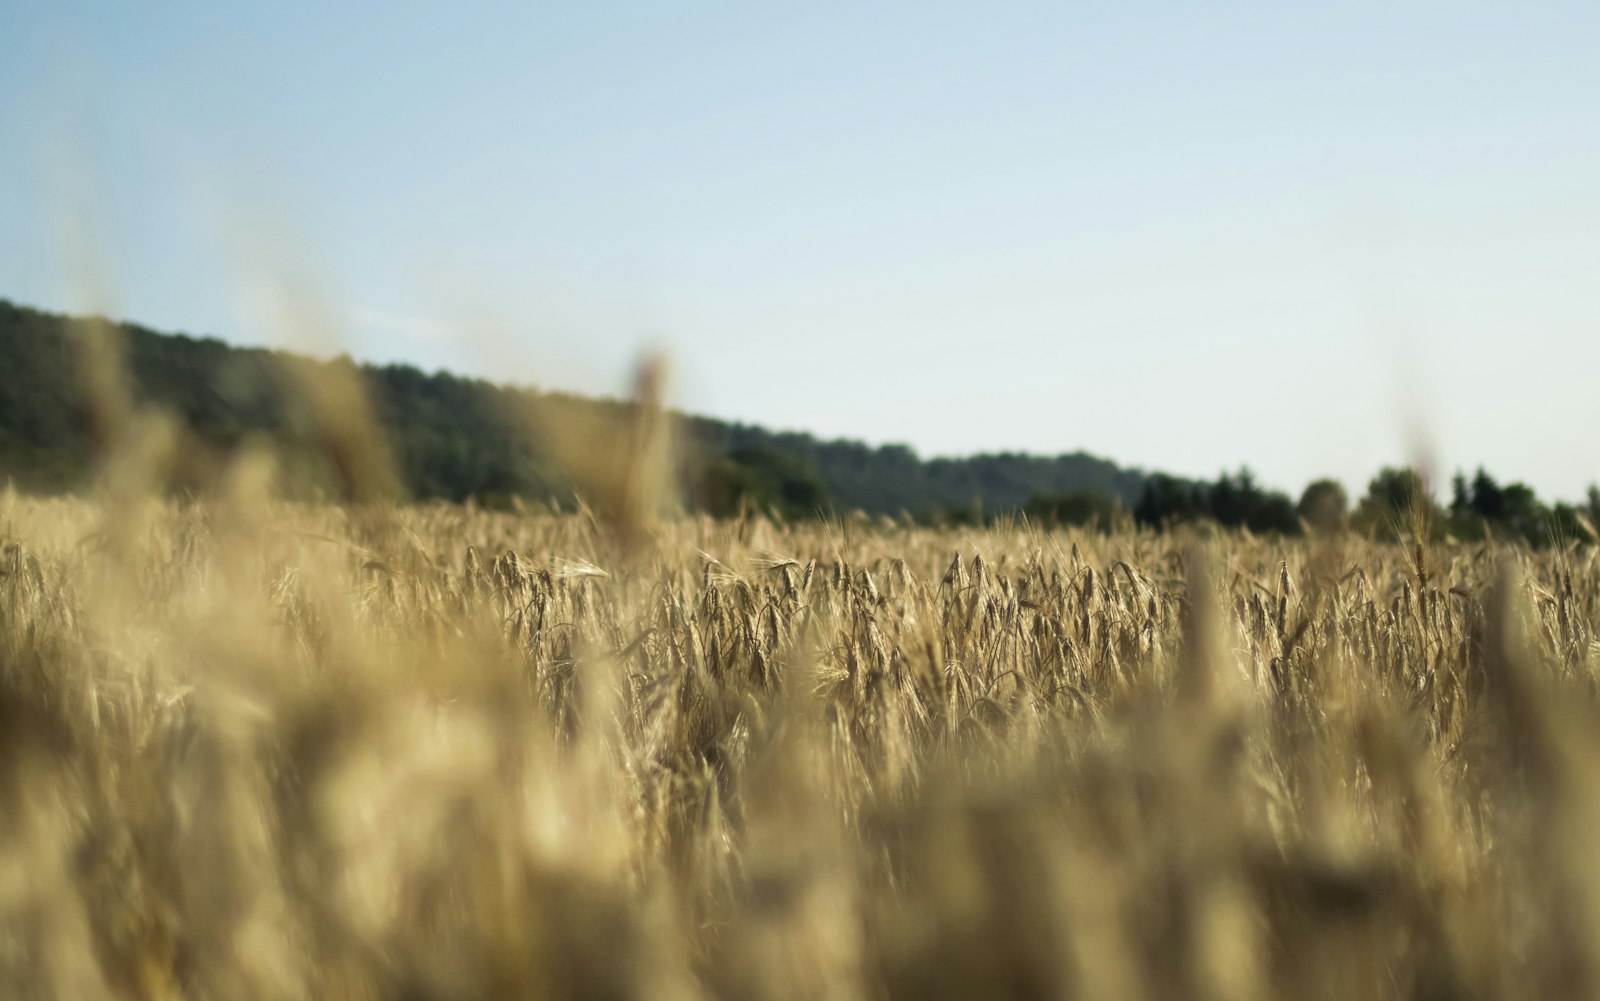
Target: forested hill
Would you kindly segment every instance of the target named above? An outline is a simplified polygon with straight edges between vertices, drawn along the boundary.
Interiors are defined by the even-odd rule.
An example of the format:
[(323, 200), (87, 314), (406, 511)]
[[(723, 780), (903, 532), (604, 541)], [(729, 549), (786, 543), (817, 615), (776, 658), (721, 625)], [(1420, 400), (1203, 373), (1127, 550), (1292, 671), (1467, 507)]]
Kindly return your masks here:
[(840, 507), (876, 513), (955, 511), (979, 507), (991, 513), (1020, 509), (1035, 497), (1090, 489), (1131, 506), (1138, 500), (1147, 475), (1081, 452), (1049, 457), (1013, 453), (984, 454), (968, 457), (923, 459), (905, 445), (872, 446), (850, 440), (820, 440), (803, 433), (769, 431), (759, 427), (691, 417), (685, 422), (692, 439), (719, 454), (740, 458), (773, 452), (807, 461), (815, 470)]
[[(1083, 453), (1051, 457), (1005, 454), (925, 460), (904, 446), (876, 447), (688, 416), (681, 421), (688, 447), (685, 474), (693, 503), (721, 510), (747, 497), (800, 513), (824, 507), (881, 514), (929, 514), (981, 507), (990, 513), (1020, 508), (1033, 497), (1091, 488), (1131, 506), (1139, 497), (1146, 476)], [(404, 488), (414, 498), (499, 500), (571, 495), (554, 462), (524, 432), (518, 405), (533, 399), (578, 411), (616, 408), (614, 402), (520, 389), (403, 366), (359, 366)], [(203, 448), (220, 452), (249, 439), (270, 443), (291, 460), (315, 452), (300, 405), (281, 376), (285, 364), (354, 366), (348, 359), (314, 363), (280, 352), (231, 346), (220, 341), (154, 332), (133, 324), (119, 324), (132, 391), (140, 402), (156, 404), (183, 420)], [(0, 478), (40, 491), (76, 489), (91, 476), (95, 451), (76, 345), (68, 335), (72, 319), (0, 301)]]

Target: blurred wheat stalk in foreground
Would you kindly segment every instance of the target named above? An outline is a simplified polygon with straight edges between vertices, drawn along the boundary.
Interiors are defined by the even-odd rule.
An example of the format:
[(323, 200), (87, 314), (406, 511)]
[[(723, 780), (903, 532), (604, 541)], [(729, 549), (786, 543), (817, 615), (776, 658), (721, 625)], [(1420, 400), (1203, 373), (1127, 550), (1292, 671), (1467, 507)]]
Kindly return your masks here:
[(0, 494), (0, 996), (20, 998), (948, 998), (1591, 997), (1600, 992), (1600, 787), (1597, 782), (1600, 573), (1594, 548), (1541, 552), (1456, 545), (1409, 550), (1344, 536), (1288, 543), (1237, 536), (1043, 535), (1020, 525), (956, 533), (896, 526), (666, 520), (626, 559), (601, 517), (509, 516), (453, 507), (297, 506), (265, 500), (242, 471), (233, 492), (186, 504), (136, 493), (53, 502)]

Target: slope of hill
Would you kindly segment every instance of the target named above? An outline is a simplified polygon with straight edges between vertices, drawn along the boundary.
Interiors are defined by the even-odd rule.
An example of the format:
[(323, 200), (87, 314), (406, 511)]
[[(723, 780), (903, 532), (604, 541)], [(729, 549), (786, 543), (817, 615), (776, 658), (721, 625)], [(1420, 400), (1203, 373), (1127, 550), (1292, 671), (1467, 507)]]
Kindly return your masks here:
[[(531, 399), (576, 410), (614, 408), (618, 403), (502, 386), (441, 372), (429, 374), (407, 366), (357, 366), (348, 359), (314, 363), (289, 354), (158, 332), (124, 322), (119, 325), (131, 391), (139, 401), (158, 405), (181, 419), (205, 448), (226, 449), (248, 439), (266, 440), (299, 463), (309, 482), (317, 482), (314, 438), (302, 406), (281, 376), (285, 365), (350, 366), (366, 386), (404, 489), (413, 497), (451, 499), (568, 496), (571, 489), (550, 457), (522, 430), (518, 405)], [(1144, 474), (1083, 453), (1049, 457), (1007, 453), (925, 461), (904, 445), (873, 446), (690, 416), (681, 423), (689, 454), (684, 471), (692, 499), (714, 507), (761, 483), (792, 501), (791, 510), (827, 505), (879, 514), (929, 514), (977, 506), (991, 512), (1020, 508), (1034, 495), (1092, 488), (1132, 506), (1147, 479)], [(33, 490), (69, 490), (87, 481), (95, 455), (92, 419), (69, 326), (78, 320), (0, 301), (0, 475)]]

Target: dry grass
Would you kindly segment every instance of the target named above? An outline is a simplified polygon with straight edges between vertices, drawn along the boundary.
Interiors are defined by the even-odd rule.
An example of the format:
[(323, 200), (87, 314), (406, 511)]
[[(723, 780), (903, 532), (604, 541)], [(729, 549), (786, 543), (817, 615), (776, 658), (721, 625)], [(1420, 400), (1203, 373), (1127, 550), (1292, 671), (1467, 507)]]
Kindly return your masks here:
[(0, 996), (82, 998), (1363, 998), (1592, 997), (1600, 992), (1600, 745), (1595, 683), (1600, 666), (1600, 573), (1594, 548), (1541, 553), (1448, 545), (1413, 551), (1348, 537), (1288, 543), (1239, 537), (1039, 534), (1022, 525), (957, 533), (858, 523), (795, 527), (677, 519), (625, 558), (596, 516), (501, 516), (458, 508), (314, 508), (262, 501), (245, 469), (233, 494), (187, 505), (119, 494), (92, 501), (0, 499)]

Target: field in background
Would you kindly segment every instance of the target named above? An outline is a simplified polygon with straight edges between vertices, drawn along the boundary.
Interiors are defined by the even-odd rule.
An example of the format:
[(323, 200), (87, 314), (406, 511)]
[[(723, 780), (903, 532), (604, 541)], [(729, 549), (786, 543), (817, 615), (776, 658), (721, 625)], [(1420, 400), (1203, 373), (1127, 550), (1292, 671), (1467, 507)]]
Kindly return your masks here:
[(1600, 994), (1600, 711), (1600, 568), (1596, 549), (1377, 544), (1348, 533), (1283, 542), (1230, 533), (1042, 534), (1019, 524), (958, 532), (865, 521), (795, 526), (682, 518), (632, 534), (596, 515), (493, 514), (460, 507), (298, 506), (265, 500), (242, 469), (227, 490), (188, 504), (118, 490), (114, 467), (98, 501), (0, 496), (0, 996), (85, 998), (1556, 998)]

